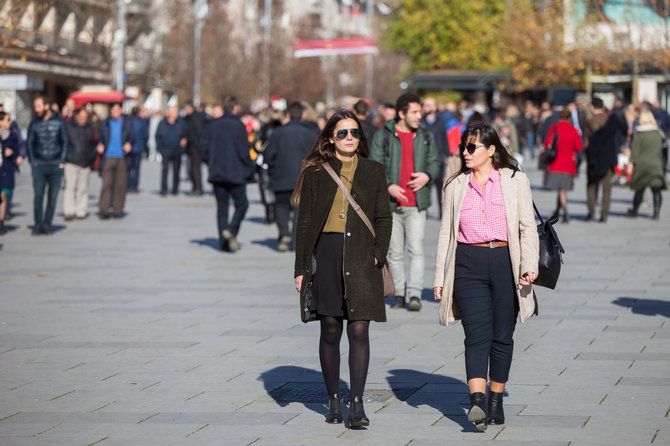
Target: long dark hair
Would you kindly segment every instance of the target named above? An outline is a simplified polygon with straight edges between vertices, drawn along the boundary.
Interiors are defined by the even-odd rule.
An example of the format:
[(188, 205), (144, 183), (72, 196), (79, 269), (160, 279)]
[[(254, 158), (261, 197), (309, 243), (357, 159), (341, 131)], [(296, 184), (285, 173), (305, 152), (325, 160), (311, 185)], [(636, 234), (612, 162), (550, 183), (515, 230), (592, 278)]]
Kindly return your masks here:
[(355, 121), (360, 132), (360, 139), (356, 151), (359, 157), (369, 158), (369, 149), (367, 140), (362, 130), (360, 121), (353, 112), (346, 110), (339, 110), (330, 117), (307, 157), (303, 160), (302, 169), (297, 185), (292, 195), (292, 199), (295, 205), (298, 205), (300, 200), (300, 193), (306, 169), (312, 166), (319, 166), (331, 161), (335, 156), (335, 145), (329, 141), (334, 137), (334, 131), (339, 121), (346, 119), (351, 119)]
[[(461, 137), (461, 145), (463, 146), (478, 139), (481, 144), (488, 148), (492, 145), (496, 148), (492, 158), (493, 167), (497, 170), (504, 168), (509, 168), (515, 171), (519, 170), (518, 162), (510, 154), (500, 141), (497, 131), (489, 124), (485, 122), (477, 122), (468, 126), (464, 131)], [(448, 179), (447, 184), (451, 182), (454, 178), (468, 170), (465, 161), (463, 151), (459, 146), (458, 156), (461, 162), (461, 167), (458, 172), (453, 175)]]

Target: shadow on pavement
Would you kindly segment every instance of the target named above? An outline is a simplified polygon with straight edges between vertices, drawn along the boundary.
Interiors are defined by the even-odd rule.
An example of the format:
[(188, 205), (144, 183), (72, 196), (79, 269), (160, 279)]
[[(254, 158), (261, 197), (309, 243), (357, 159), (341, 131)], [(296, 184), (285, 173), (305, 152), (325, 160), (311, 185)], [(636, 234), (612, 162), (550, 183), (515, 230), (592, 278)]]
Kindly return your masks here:
[[(328, 395), (323, 380), (321, 372), (311, 369), (295, 366), (278, 366), (261, 374), (258, 379), (263, 382), (266, 392), (279, 406), (284, 407), (292, 403), (301, 403), (308, 409), (325, 416), (327, 412)], [(348, 385), (340, 379), (340, 388), (346, 403), (348, 392)]]
[(670, 317), (670, 301), (665, 301), (654, 299), (642, 299), (630, 297), (620, 297), (612, 301), (613, 304), (629, 308), (635, 314), (639, 314), (649, 316), (653, 316), (660, 315), (666, 317)]
[(466, 410), (469, 406), (469, 392), (467, 384), (460, 380), (450, 377), (407, 369), (396, 369), (388, 371), (390, 375), (386, 378), (396, 398), (415, 408), (425, 405), (429, 406), (441, 412), (445, 417), (461, 426), (463, 432), (479, 432), (472, 423), (467, 420)]
[(264, 246), (269, 248), (275, 251), (278, 251), (278, 242), (277, 238), (266, 238), (268, 239), (260, 240), (253, 240), (252, 243), (258, 245)]
[(219, 243), (218, 239), (209, 237), (211, 238), (199, 239), (193, 239), (189, 241), (189, 243), (196, 244), (202, 247), (209, 247), (217, 251), (220, 251)]

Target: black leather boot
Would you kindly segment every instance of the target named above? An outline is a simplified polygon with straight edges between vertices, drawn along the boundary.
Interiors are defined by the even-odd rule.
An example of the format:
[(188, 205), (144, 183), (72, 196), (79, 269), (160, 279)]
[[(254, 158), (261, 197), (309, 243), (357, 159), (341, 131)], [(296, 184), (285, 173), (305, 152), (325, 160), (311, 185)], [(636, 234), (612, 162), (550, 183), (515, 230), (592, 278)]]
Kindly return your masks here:
[(629, 209), (628, 210), (628, 215), (632, 217), (637, 217), (638, 215), (638, 211), (642, 201), (643, 196), (643, 192), (644, 191), (640, 190), (639, 191), (635, 191), (633, 199), (633, 207)]
[(474, 423), (477, 429), (481, 431), (485, 431), (487, 427), (486, 422), (486, 415), (485, 411), (486, 403), (486, 396), (481, 392), (476, 392), (470, 395), (470, 399), (471, 405), (470, 409), (468, 413), (468, 420)]
[(656, 220), (660, 219), (660, 211), (662, 203), (662, 199), (661, 192), (660, 190), (654, 190), (653, 193), (653, 219)]
[(503, 393), (500, 393), (489, 391), (488, 398), (488, 413), (487, 424), (497, 425), (504, 424), (505, 419), (504, 415), (503, 404)]
[(351, 428), (365, 427), (369, 425), (369, 420), (366, 415), (364, 410), (363, 403), (360, 397), (356, 396), (354, 399), (349, 402), (349, 408), (347, 420), (346, 427)]
[(343, 422), (343, 407), (342, 405), (343, 401), (342, 396), (338, 394), (333, 395), (329, 396), (328, 406), (328, 410), (325, 421), (330, 424), (341, 423)]

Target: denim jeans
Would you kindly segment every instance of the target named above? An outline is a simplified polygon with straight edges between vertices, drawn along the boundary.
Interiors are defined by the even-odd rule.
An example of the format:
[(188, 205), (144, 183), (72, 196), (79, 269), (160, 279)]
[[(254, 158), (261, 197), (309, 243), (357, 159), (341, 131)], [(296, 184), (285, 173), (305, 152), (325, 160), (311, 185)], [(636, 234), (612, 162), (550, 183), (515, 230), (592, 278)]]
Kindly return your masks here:
[[(238, 234), (241, 223), (249, 206), (246, 194), (246, 185), (241, 185), (226, 183), (218, 183), (213, 183), (214, 194), (217, 202), (217, 222), (218, 226), (219, 240), (222, 241), (222, 232), (227, 229), (231, 231), (234, 235)], [(231, 222), (228, 219), (228, 214), (229, 200), (232, 197), (235, 209)]]
[[(421, 298), (423, 287), (424, 268), (425, 260), (423, 247), (427, 210), (419, 211), (417, 207), (398, 207), (393, 213), (393, 226), (387, 258), (394, 281), (396, 295)], [(409, 277), (406, 281), (405, 268), (405, 249), (409, 260)]]
[(142, 157), (142, 153), (131, 153), (126, 155), (126, 159), (128, 166), (128, 191), (136, 191), (138, 190), (140, 170), (141, 161)]
[[(54, 164), (47, 165), (33, 165), (32, 170), (34, 194), (34, 222), (36, 227), (41, 226), (51, 226), (53, 219), (59, 191), (62, 183), (63, 173), (63, 169)], [(44, 197), (46, 191), (47, 199), (46, 212), (44, 212)]]
[(535, 158), (535, 133), (533, 132), (527, 132), (526, 135), (526, 140), (530, 158), (533, 159)]

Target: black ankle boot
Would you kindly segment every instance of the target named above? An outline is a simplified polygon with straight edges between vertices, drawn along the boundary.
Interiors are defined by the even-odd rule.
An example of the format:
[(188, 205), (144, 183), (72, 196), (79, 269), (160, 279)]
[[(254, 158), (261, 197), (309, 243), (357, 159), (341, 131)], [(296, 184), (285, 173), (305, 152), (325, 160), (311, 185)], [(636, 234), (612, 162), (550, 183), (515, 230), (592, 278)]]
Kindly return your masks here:
[(477, 429), (481, 431), (485, 431), (487, 427), (486, 422), (486, 415), (485, 411), (486, 403), (486, 396), (481, 392), (477, 392), (470, 394), (470, 399), (471, 405), (470, 409), (468, 413), (468, 420), (474, 423)]
[(656, 191), (657, 190), (653, 191), (653, 219), (656, 220), (660, 219), (660, 211), (662, 202), (662, 198), (660, 190)]
[(495, 425), (504, 424), (505, 416), (504, 418), (503, 401), (503, 393), (500, 393), (489, 391), (488, 398), (488, 413), (487, 424), (491, 424)]
[(354, 399), (349, 402), (349, 408), (347, 420), (346, 427), (351, 428), (365, 427), (369, 425), (369, 420), (366, 415), (364, 410), (363, 403), (360, 397), (356, 396)]
[(343, 422), (343, 407), (342, 405), (343, 401), (342, 396), (338, 394), (333, 394), (335, 395), (329, 396), (328, 406), (328, 410), (325, 421), (330, 424), (341, 423)]

